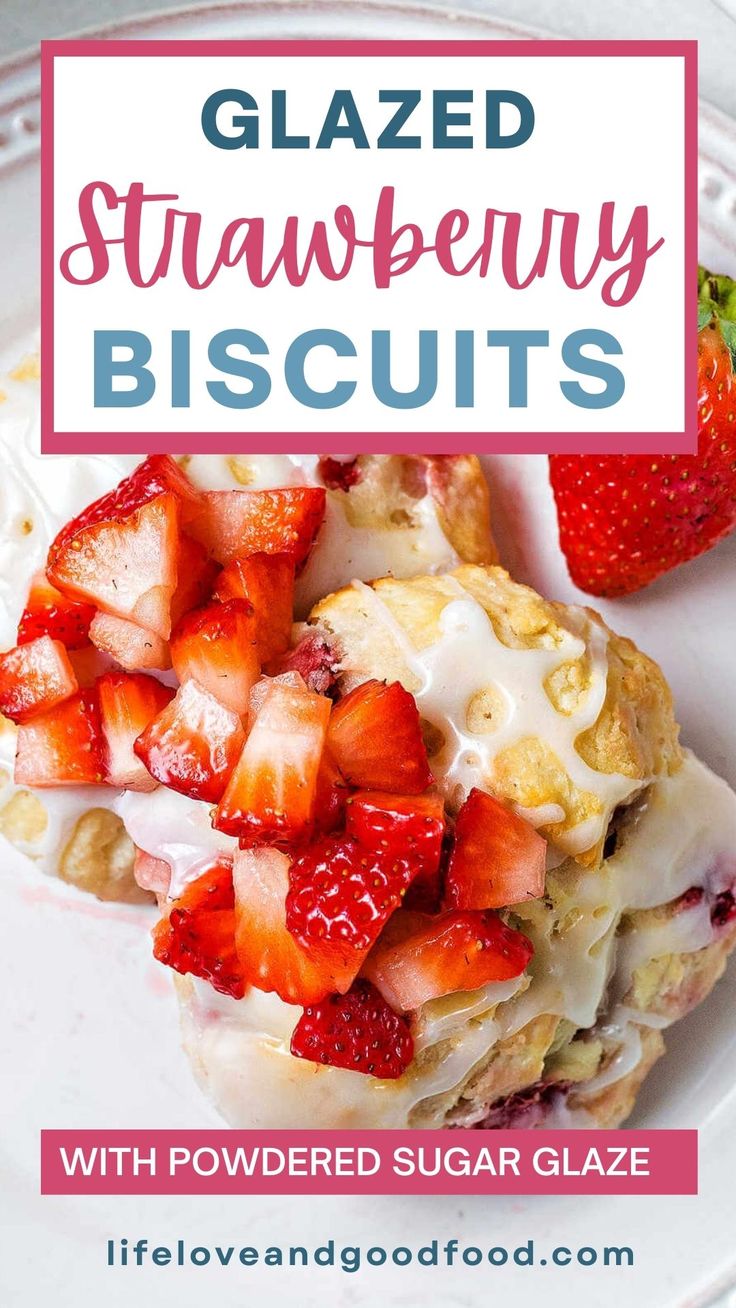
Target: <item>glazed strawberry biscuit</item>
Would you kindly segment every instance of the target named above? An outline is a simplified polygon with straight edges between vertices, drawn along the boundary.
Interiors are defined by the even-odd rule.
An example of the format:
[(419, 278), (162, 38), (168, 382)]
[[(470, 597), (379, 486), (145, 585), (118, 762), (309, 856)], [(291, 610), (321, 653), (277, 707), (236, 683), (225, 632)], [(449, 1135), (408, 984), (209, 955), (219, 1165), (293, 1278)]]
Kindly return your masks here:
[(702, 999), (719, 975), (736, 934), (736, 801), (728, 788), (679, 747), (669, 691), (658, 667), (588, 610), (551, 605), (495, 567), (469, 563), (438, 575), (353, 583), (317, 604), (306, 623), (291, 627), (295, 583), (322, 530), (325, 490), (310, 486), (202, 493), (174, 461), (158, 455), (58, 531), (20, 621), (18, 645), (0, 658), (0, 707), (17, 731), (14, 800), (18, 823), (54, 804), (82, 814), (62, 855), (62, 873), (102, 893), (125, 895), (133, 840), (137, 887), (160, 901), (153, 955), (178, 974), (186, 1045), (202, 1080), (227, 1119), (236, 1125), (500, 1126), (623, 1121), (642, 1080), (663, 1049), (662, 1029)]
[[(137, 892), (158, 898), (153, 956), (178, 975), (185, 1043), (198, 1075), (227, 1120), (238, 1126), (523, 1126), (621, 1123), (664, 1045), (662, 1030), (706, 997), (736, 938), (736, 796), (681, 746), (668, 687), (659, 667), (587, 609), (549, 603), (493, 565), (486, 523), (487, 499), (472, 458), (322, 460), (307, 478), (255, 488), (250, 464), (237, 467), (241, 486), (213, 484), (213, 465), (154, 456), (54, 532), (20, 618), (15, 646), (0, 657), (0, 706), (16, 756), (0, 823), (37, 855), (60, 853), (61, 874), (106, 896), (129, 896), (133, 847)], [(351, 576), (353, 546), (364, 562), (394, 550), (399, 536), (405, 547), (373, 582), (354, 578), (307, 611), (307, 598)], [(55, 805), (71, 829), (49, 822)]]
[[(645, 1074), (663, 1051), (662, 1029), (702, 1000), (720, 974), (736, 936), (736, 797), (700, 763), (679, 748), (669, 692), (658, 667), (589, 611), (549, 604), (496, 568), (463, 567), (445, 576), (352, 585), (316, 606), (310, 623), (339, 654), (339, 676), (324, 748), (346, 787), (344, 814), (332, 836), (316, 834), (320, 824), (336, 821), (330, 803), (315, 812), (316, 827), (305, 848), (256, 847), (247, 833), (233, 853), (233, 927), (243, 1000), (194, 978), (207, 970), (207, 923), (184, 891), (160, 926), (155, 947), (178, 971), (194, 973), (181, 983), (185, 1040), (201, 1082), (234, 1125), (508, 1126), (618, 1124), (628, 1115)], [(416, 729), (427, 746), (428, 780)]]

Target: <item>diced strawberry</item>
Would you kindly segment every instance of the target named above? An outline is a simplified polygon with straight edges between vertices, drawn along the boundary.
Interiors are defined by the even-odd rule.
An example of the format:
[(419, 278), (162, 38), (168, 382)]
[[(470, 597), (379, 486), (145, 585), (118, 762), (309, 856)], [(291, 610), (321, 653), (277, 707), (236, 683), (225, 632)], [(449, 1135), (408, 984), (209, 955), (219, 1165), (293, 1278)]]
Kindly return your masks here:
[(165, 494), (143, 505), (128, 517), (113, 522), (105, 521), (82, 528), (59, 544), (58, 537), (49, 554), (48, 575), (54, 585), (72, 598), (91, 602), (105, 611), (151, 629), (165, 639), (169, 637), (171, 599), (177, 584), (178, 531), (176, 497)]
[(210, 982), (215, 989), (236, 999), (242, 998), (245, 992), (245, 981), (235, 945), (235, 931), (236, 923), (232, 868), (228, 860), (218, 860), (213, 867), (188, 885), (167, 914), (153, 929), (154, 958), (180, 973), (194, 975)]
[(194, 798), (215, 804), (221, 797), (244, 744), (245, 734), (239, 717), (190, 679), (180, 687), (174, 699), (150, 724), (135, 742), (134, 750), (153, 777), (169, 788)]
[(274, 682), (288, 687), (298, 692), (303, 691), (304, 687), (303, 679), (296, 673), (292, 672), (272, 677), (263, 674), (250, 692), (247, 722), (248, 730), (252, 727), (270, 692)]
[(269, 665), (268, 671), (275, 675), (288, 671), (295, 671), (299, 673), (309, 688), (321, 694), (327, 694), (335, 683), (337, 674), (337, 657), (325, 637), (318, 633), (310, 633), (301, 639), (294, 649), (287, 651)]
[(289, 857), (278, 849), (264, 848), (240, 850), (234, 857), (234, 880), (236, 911), (236, 940), (238, 953), (245, 981), (264, 991), (277, 993), (286, 1003), (307, 1005), (333, 992), (348, 989), (355, 973), (352, 967), (346, 968), (335, 951), (317, 949), (306, 952), (288, 931), (286, 925), (285, 902), (289, 884)]
[(452, 911), (437, 917), (402, 910), (394, 916), (364, 964), (363, 973), (375, 984), (389, 1004), (401, 1012), (413, 1011), (430, 1000), (453, 992), (475, 990), (491, 982), (513, 979), (524, 971), (533, 954), (532, 944), (521, 933), (506, 926), (494, 912)]
[(81, 531), (98, 524), (119, 522), (152, 500), (166, 494), (174, 497), (179, 505), (181, 520), (186, 521), (199, 511), (199, 493), (190, 482), (182, 470), (169, 455), (157, 454), (148, 457), (112, 490), (91, 504), (80, 514), (65, 525), (57, 535), (50, 549), (50, 559), (54, 558), (62, 546)]
[(185, 615), (174, 630), (171, 640), (171, 656), (175, 672), (181, 683), (192, 678), (234, 712), (242, 716), (248, 712), (250, 691), (260, 675), (252, 607), (247, 600), (233, 599), (223, 603), (213, 602)]
[(539, 897), (544, 893), (546, 858), (546, 842), (530, 824), (504, 806), (492, 795), (474, 788), (461, 808), (456, 821), (455, 836), (446, 878), (445, 899), (447, 907), (462, 909), (498, 908)]
[(428, 871), (418, 874), (408, 889), (403, 906), (409, 910), (430, 914), (438, 913), (442, 907), (443, 893), (443, 876), (444, 860), (432, 871)]
[(19, 727), (16, 747), (15, 780), (18, 785), (27, 785), (41, 788), (65, 785), (104, 785), (105, 777), (102, 740), (96, 696), (89, 690), (82, 690), (31, 721)]
[(220, 573), (213, 595), (218, 599), (243, 598), (249, 600), (254, 609), (259, 659), (263, 665), (282, 654), (290, 644), (293, 620), (295, 564), (292, 555), (257, 553), (248, 557), (236, 558)]
[(217, 812), (214, 825), (248, 843), (268, 842), (289, 844), (309, 834), (313, 817), (318, 773), (331, 708), (330, 701), (308, 690), (303, 684), (292, 686), (274, 679), (269, 686)]
[(358, 981), (345, 996), (331, 995), (321, 1002), (310, 1004), (296, 1025), (291, 1039), (291, 1052), (293, 1056), (386, 1080), (399, 1078), (412, 1061), (414, 1049), (413, 1040), (407, 1019), (392, 1010), (377, 990), (368, 981)]
[(351, 795), (347, 805), (346, 830), (366, 847), (380, 853), (389, 860), (406, 857), (416, 861), (421, 870), (435, 871), (440, 861), (445, 824), (443, 799), (438, 795), (405, 796), (376, 791), (361, 791)]
[(432, 911), (439, 905), (441, 891), (440, 865), (445, 825), (443, 798), (437, 795), (399, 796), (384, 792), (363, 791), (353, 795), (347, 802), (346, 830), (368, 848), (382, 852), (387, 859), (395, 860), (409, 854), (419, 863), (419, 869), (407, 891), (404, 904)]
[(141, 889), (152, 892), (161, 899), (165, 899), (168, 895), (171, 879), (171, 867), (166, 860), (156, 858), (144, 850), (136, 846), (135, 851), (133, 872), (135, 881)]
[(107, 779), (110, 785), (137, 791), (150, 791), (156, 788), (157, 782), (134, 751), (134, 742), (157, 715), (162, 712), (175, 693), (154, 678), (141, 673), (135, 674), (112, 672), (100, 677), (97, 687), (101, 723), (105, 744), (105, 755)]
[(70, 600), (49, 583), (44, 572), (39, 572), (33, 577), (29, 594), (18, 628), (18, 645), (26, 644), (44, 634), (59, 641), (69, 650), (81, 649), (88, 644), (88, 630), (95, 613), (94, 606)]
[(417, 795), (434, 782), (421, 733), (419, 714), (413, 697), (397, 682), (387, 684), (371, 679), (357, 687), (335, 705), (330, 723), (329, 744), (339, 768), (350, 784), (361, 788)]
[(305, 949), (327, 945), (340, 950), (346, 962), (353, 958), (354, 975), (390, 916), (400, 905), (408, 887), (420, 866), (419, 860), (407, 853), (384, 856), (384, 852), (374, 852), (347, 835), (330, 835), (316, 840), (293, 862), (290, 873), (290, 890), (287, 899), (287, 927)]
[(206, 549), (201, 543), (182, 533), (179, 538), (178, 571), (177, 586), (171, 601), (171, 620), (173, 626), (190, 610), (203, 604), (210, 599), (219, 568), (215, 561), (210, 558)]
[(108, 655), (123, 668), (129, 671), (148, 669), (165, 670), (171, 667), (171, 657), (169, 643), (154, 632), (128, 620), (107, 613), (97, 612), (89, 628), (90, 639), (97, 649)]
[(78, 684), (64, 644), (47, 636), (40, 637), (0, 655), (0, 714), (17, 723), (25, 722), (73, 695), (78, 690)]
[(298, 568), (305, 560), (324, 518), (327, 492), (322, 488), (301, 486), (267, 490), (241, 490), (207, 491), (202, 494), (199, 514), (190, 527), (191, 533), (205, 544), (214, 558), (224, 565), (236, 558), (262, 552), (270, 554), (290, 554)]
[(317, 833), (328, 834), (343, 824), (346, 804), (351, 792), (335, 763), (328, 748), (324, 748), (318, 772), (314, 808), (314, 828)]

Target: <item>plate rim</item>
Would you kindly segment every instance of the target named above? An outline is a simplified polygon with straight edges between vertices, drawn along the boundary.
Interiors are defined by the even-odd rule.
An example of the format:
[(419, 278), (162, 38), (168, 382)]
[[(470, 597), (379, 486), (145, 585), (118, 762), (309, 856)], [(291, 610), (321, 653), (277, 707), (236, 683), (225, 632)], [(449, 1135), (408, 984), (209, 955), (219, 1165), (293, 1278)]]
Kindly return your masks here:
[[(199, 3), (116, 20), (98, 27), (86, 27), (68, 34), (70, 38), (117, 40), (131, 31), (148, 40), (148, 33), (180, 21), (207, 21), (212, 15), (252, 18), (275, 13), (324, 16), (336, 13), (346, 16), (375, 17), (377, 22), (387, 17), (404, 18), (408, 16), (457, 28), (467, 25), (488, 34), (504, 32), (513, 37), (532, 40), (555, 34), (488, 14), (427, 3), (422, 0), (244, 0), (225, 0), (221, 3)], [(32, 46), (0, 61), (0, 120), (9, 114), (20, 119), (38, 99), (39, 50)], [(736, 1267), (689, 1286), (676, 1292), (672, 1302), (726, 1307), (736, 1282)], [(706, 100), (700, 99), (699, 122), (718, 139), (728, 143), (734, 166), (716, 161), (717, 170), (733, 180), (733, 203), (736, 204), (736, 120)], [(38, 133), (21, 127), (14, 151), (6, 158), (6, 132), (0, 121), (0, 186), (11, 167), (32, 162), (38, 150)], [(736, 230), (730, 246), (736, 254)], [(13, 99), (5, 100), (6, 89), (10, 90)], [(719, 240), (725, 240), (723, 232), (719, 230)]]

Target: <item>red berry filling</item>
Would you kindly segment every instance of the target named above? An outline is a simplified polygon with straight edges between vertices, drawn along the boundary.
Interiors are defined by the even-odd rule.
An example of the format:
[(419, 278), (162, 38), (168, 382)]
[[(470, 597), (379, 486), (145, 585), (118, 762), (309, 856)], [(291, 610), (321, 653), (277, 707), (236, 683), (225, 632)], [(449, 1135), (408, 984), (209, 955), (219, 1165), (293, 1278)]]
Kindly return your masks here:
[(270, 665), (268, 671), (273, 675), (291, 671), (298, 672), (310, 689), (324, 695), (330, 692), (337, 678), (336, 656), (326, 639), (318, 634), (309, 634), (301, 639), (294, 649), (288, 651)]
[(732, 890), (726, 890), (717, 895), (711, 907), (711, 921), (715, 927), (719, 928), (727, 925), (736, 919), (736, 898)]
[(328, 456), (321, 456), (318, 463), (318, 475), (327, 489), (347, 492), (361, 480), (361, 470), (356, 457), (349, 460), (341, 460)]
[(496, 1101), (488, 1110), (483, 1120), (473, 1125), (474, 1129), (493, 1130), (526, 1129), (544, 1126), (546, 1120), (552, 1111), (563, 1104), (573, 1086), (568, 1082), (548, 1082), (540, 1081), (524, 1090), (510, 1095)]

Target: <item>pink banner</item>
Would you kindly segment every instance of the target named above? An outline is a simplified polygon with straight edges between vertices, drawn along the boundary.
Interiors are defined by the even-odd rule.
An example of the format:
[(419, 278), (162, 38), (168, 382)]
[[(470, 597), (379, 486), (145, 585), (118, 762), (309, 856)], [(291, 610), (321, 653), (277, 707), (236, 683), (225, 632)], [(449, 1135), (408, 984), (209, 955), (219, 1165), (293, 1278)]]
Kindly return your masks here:
[(696, 1130), (450, 1131), (204, 1131), (46, 1130), (41, 1133), (41, 1189), (43, 1194), (86, 1195), (113, 1194), (369, 1194), (507, 1194), (697, 1194), (697, 1134)]

